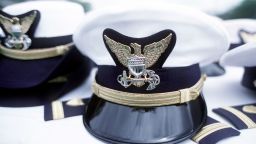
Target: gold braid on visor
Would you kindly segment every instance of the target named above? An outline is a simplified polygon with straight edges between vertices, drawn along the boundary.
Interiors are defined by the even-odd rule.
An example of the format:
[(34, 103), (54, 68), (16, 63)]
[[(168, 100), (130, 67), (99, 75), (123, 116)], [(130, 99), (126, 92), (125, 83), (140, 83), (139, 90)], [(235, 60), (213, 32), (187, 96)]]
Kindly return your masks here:
[(97, 96), (111, 102), (129, 106), (144, 107), (151, 107), (168, 105), (179, 104), (185, 103), (198, 98), (202, 89), (206, 76), (202, 75), (198, 82), (194, 85), (192, 87), (170, 92), (156, 93), (145, 94), (141, 93), (132, 93), (120, 91), (108, 88), (100, 85), (94, 81), (93, 86), (92, 84), (93, 93)]
[(74, 44), (72, 43), (67, 43), (69, 44), (61, 45), (57, 46), (48, 48), (40, 48), (29, 50), (24, 51), (22, 50), (18, 50), (7, 48), (4, 46), (0, 44), (0, 54), (1, 54), (7, 57), (20, 60), (32, 60), (41, 59), (50, 58), (63, 55), (71, 49)]

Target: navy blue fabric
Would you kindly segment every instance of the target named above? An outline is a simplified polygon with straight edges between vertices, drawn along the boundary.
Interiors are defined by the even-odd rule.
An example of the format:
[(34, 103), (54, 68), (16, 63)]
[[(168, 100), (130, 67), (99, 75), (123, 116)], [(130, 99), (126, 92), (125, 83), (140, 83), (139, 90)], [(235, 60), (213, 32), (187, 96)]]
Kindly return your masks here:
[(229, 138), (235, 136), (239, 136), (240, 134), (240, 132), (232, 128), (226, 128), (215, 132), (210, 135), (209, 135), (201, 140), (200, 140), (199, 144), (215, 144), (220, 141), (224, 139)]
[[(81, 60), (79, 67), (77, 67), (73, 69), (69, 73), (63, 74), (67, 77), (68, 81), (63, 83), (48, 83), (46, 82), (37, 86), (29, 88), (12, 89), (0, 88), (0, 106), (9, 107), (25, 107), (43, 105), (57, 99), (75, 88), (81, 84), (86, 79), (90, 72), (91, 67), (92, 67), (91, 63), (85, 60), (83, 60), (82, 62)], [(62, 76), (63, 75), (58, 75), (58, 76)]]
[[(240, 106), (236, 106), (232, 107), (244, 113), (245, 114), (251, 119), (255, 122), (256, 122), (256, 114), (244, 112), (242, 109), (244, 108), (242, 107), (246, 105), (241, 105)], [(254, 104), (245, 104), (248, 105), (252, 105), (256, 106), (256, 103), (252, 103)]]
[[(222, 129), (210, 134), (211, 135), (208, 135), (199, 141), (199, 144), (215, 144), (220, 141), (227, 138), (235, 136), (239, 136), (240, 134), (240, 132), (230, 127), (231, 128), (228, 128)], [(220, 122), (210, 117), (207, 117), (207, 120), (203, 127), (204, 127), (211, 124), (215, 123), (219, 123)]]
[(239, 46), (243, 45), (245, 43), (239, 42), (241, 43), (231, 43), (229, 50), (231, 50), (238, 47)]
[[(10, 58), (3, 56), (0, 57), (0, 87), (3, 88), (27, 88), (36, 86), (47, 80), (47, 78), (51, 78), (50, 76), (59, 65), (65, 60), (74, 61), (78, 61), (74, 59), (80, 59), (83, 57), (74, 46), (66, 55), (46, 59), (34, 60), (30, 60), (26, 61), (22, 60), (18, 60)], [(47, 38), (49, 44), (53, 46), (59, 45), (59, 43), (65, 44), (68, 43), (72, 42), (72, 36), (67, 36), (65, 37), (61, 37), (64, 39), (56, 38)], [(37, 47), (41, 47), (41, 42), (36, 43), (33, 44)], [(67, 65), (66, 67), (69, 66), (73, 66), (71, 65)], [(74, 54), (77, 57), (73, 57)], [(42, 46), (45, 45), (44, 43)]]
[(121, 74), (124, 69), (120, 67), (110, 66), (99, 66), (98, 71), (96, 76), (96, 80), (100, 85), (113, 89), (127, 92), (142, 93), (151, 93), (166, 92), (175, 91), (180, 89), (187, 88), (192, 86), (200, 79), (201, 75), (200, 69), (198, 64), (193, 64), (195, 65), (180, 67), (165, 68), (159, 69), (155, 69), (156, 74), (158, 74), (160, 78), (160, 84), (156, 86), (156, 88), (150, 91), (146, 91), (147, 84), (141, 87), (129, 86), (131, 87), (125, 88), (117, 82), (117, 76)]
[(241, 129), (245, 129), (249, 128), (243, 123), (245, 122), (242, 121), (237, 117), (233, 114), (221, 108), (217, 108), (219, 109), (213, 109), (213, 113), (214, 112), (218, 114), (226, 119), (238, 129), (241, 130)]
[[(243, 129), (247, 129), (248, 127), (242, 120), (233, 114), (228, 111), (225, 110), (221, 108), (216, 108), (218, 109), (213, 109), (213, 113), (214, 112), (218, 114), (226, 119), (233, 125), (238, 129), (240, 130)], [(238, 110), (247, 116), (255, 122), (256, 122), (256, 115), (254, 114), (249, 113), (245, 112), (242, 110), (243, 106), (246, 106), (244, 105), (238, 105), (240, 106), (235, 106), (231, 107), (234, 108)], [(253, 104), (245, 104), (248, 105), (256, 105), (255, 103)]]
[(256, 67), (245, 67), (244, 70), (243, 79), (242, 77), (242, 82), (241, 82), (243, 86), (250, 89), (255, 91), (256, 89), (255, 85), (254, 87), (254, 82), (256, 79)]
[[(83, 101), (85, 105), (79, 106), (71, 106), (67, 105), (67, 101), (62, 102), (64, 113), (64, 118), (72, 117), (74, 116), (83, 115), (85, 112), (85, 107), (89, 101), (90, 99), (88, 98), (83, 99), (81, 100)], [(45, 103), (44, 110), (44, 120), (47, 121), (53, 120), (52, 110), (52, 106), (51, 103), (47, 103), (46, 105)]]

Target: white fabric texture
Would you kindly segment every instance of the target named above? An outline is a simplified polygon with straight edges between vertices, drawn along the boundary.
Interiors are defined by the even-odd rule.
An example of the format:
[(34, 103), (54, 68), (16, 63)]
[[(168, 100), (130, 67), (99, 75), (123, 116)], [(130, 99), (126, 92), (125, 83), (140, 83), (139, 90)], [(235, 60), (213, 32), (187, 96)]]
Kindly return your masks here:
[(233, 20), (228, 20), (224, 21), (224, 24), (228, 32), (230, 41), (232, 43), (240, 43), (241, 41), (240, 37), (239, 36), (239, 32), (240, 30), (244, 30), (250, 32), (256, 32), (256, 20), (250, 19), (237, 19)]
[(33, 10), (39, 10), (41, 14), (41, 18), (38, 26), (35, 33), (35, 37), (50, 37), (59, 36), (72, 35), (77, 27), (81, 22), (84, 16), (84, 12), (83, 7), (78, 4), (72, 2), (60, 1), (29, 1), (8, 6), (3, 9), (3, 11), (13, 15), (17, 15), (28, 12), (28, 11)]
[(220, 61), (221, 65), (237, 66), (244, 67), (255, 67), (256, 65), (256, 55), (255, 57), (256, 49), (256, 43), (254, 42), (250, 42), (231, 50), (230, 51), (226, 53), (222, 56)]
[(177, 40), (175, 48), (164, 64), (164, 67), (179, 66), (184, 66), (196, 63), (200, 63), (202, 66), (213, 62), (219, 59), (222, 54), (229, 48), (229, 44), (228, 35), (220, 19), (218, 19), (191, 8), (167, 3), (154, 3), (150, 1), (146, 3), (136, 3), (136, 5), (129, 3), (123, 3), (112, 8), (108, 8), (89, 12), (82, 23), (78, 28), (74, 34), (73, 39), (75, 43), (82, 53), (88, 56), (98, 64), (101, 65), (115, 65), (103, 42), (102, 33), (104, 29), (111, 28), (125, 35), (132, 37), (143, 37), (148, 36), (165, 29), (171, 29), (175, 31), (177, 35)]
[[(207, 13), (215, 15), (224, 13), (234, 8), (243, 2), (243, 0), (221, 0), (215, 1), (217, 0), (192, 0), (190, 1), (188, 0), (150, 0), (155, 2), (157, 3), (160, 2), (167, 2), (167, 3), (183, 5), (192, 7), (203, 11)], [(110, 6), (114, 4), (121, 3), (125, 1), (123, 0), (107, 0), (107, 1), (103, 3), (102, 0), (87, 0), (85, 1), (90, 3), (93, 10), (96, 9), (101, 9), (105, 7)], [(126, 0), (133, 4), (138, 2), (139, 1), (144, 1), (145, 3), (149, 1), (151, 1), (149, 0)]]

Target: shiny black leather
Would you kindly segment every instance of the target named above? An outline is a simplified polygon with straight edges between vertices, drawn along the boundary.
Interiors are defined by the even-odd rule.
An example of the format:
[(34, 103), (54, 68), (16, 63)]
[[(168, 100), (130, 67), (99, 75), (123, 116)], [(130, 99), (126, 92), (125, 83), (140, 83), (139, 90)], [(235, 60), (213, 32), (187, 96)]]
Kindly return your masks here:
[(89, 132), (96, 137), (104, 141), (109, 143), (120, 144), (124, 143), (125, 144), (145, 144), (168, 143), (176, 143), (191, 137), (201, 128), (205, 121), (207, 116), (207, 112), (206, 105), (204, 99), (202, 95), (197, 99), (186, 104), (149, 108), (142, 108), (130, 107), (117, 104), (106, 101), (93, 95), (91, 101), (90, 101), (83, 119), (86, 127)]

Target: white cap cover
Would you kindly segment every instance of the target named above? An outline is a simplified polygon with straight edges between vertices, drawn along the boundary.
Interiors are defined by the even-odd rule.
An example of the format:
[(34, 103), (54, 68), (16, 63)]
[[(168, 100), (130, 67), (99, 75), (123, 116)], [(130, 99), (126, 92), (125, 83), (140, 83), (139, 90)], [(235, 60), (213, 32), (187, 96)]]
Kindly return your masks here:
[(60, 1), (32, 1), (28, 2), (25, 2), (8, 6), (3, 9), (3, 11), (9, 14), (13, 15), (17, 15), (28, 12), (28, 11), (32, 10), (36, 10), (40, 11), (41, 17), (39, 24), (35, 32), (35, 37), (52, 37), (59, 36), (72, 35), (77, 27), (81, 22), (84, 16), (84, 14), (83, 7), (78, 4), (72, 2)]
[(104, 29), (109, 28), (113, 29), (125, 35), (132, 37), (143, 37), (151, 35), (165, 29), (170, 29), (176, 32), (177, 38), (176, 46), (164, 64), (163, 67), (178, 66), (184, 66), (199, 63), (202, 65), (208, 64), (219, 59), (219, 58), (229, 47), (229, 43), (227, 33), (219, 19), (207, 15), (199, 11), (187, 7), (175, 5), (167, 3), (153, 3), (150, 1), (146, 3), (136, 3), (136, 5), (129, 3), (124, 3), (120, 6), (115, 5), (115, 9), (106, 9), (96, 10), (88, 13), (80, 27), (76, 31), (73, 38), (75, 43), (82, 53), (88, 56), (98, 64), (101, 65), (115, 65), (115, 64), (104, 45), (102, 34)]
[(256, 44), (255, 42), (251, 42), (246, 44), (245, 44), (236, 48), (231, 50), (223, 55), (220, 61), (221, 64), (224, 65), (234, 66), (249, 67), (255, 67), (256, 65), (256, 59), (255, 55), (256, 51)]

